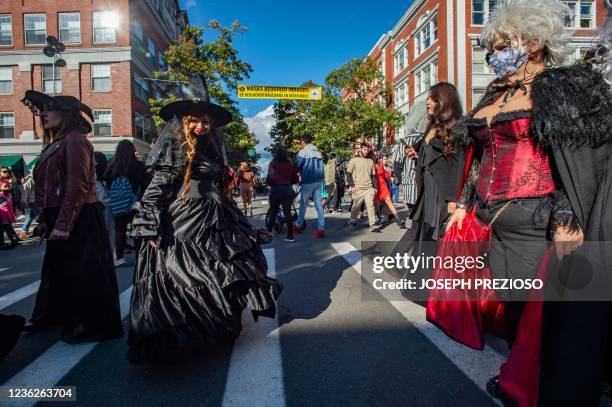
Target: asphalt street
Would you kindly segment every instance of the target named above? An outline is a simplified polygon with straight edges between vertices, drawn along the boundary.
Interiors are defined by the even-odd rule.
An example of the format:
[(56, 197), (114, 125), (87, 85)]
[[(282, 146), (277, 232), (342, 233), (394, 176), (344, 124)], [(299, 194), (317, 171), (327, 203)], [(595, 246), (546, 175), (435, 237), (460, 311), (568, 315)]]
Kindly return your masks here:
[[(132, 365), (126, 361), (126, 338), (94, 344), (68, 345), (57, 340), (58, 332), (54, 330), (22, 335), (16, 349), (0, 363), (0, 385), (39, 387), (76, 385), (77, 401), (52, 405), (107, 406), (111, 405), (148, 406), (188, 405), (207, 406), (446, 406), (485, 406), (497, 404), (484, 390), (487, 379), (496, 373), (507, 352), (504, 344), (491, 337), (484, 351), (476, 351), (457, 344), (426, 321), (423, 306), (398, 298), (388, 298), (375, 292), (368, 278), (360, 274), (360, 248), (363, 241), (375, 240), (396, 242), (403, 237), (409, 240), (413, 231), (400, 230), (395, 224), (387, 224), (379, 234), (370, 233), (365, 220), (355, 228), (348, 225), (346, 212), (326, 215), (326, 239), (316, 239), (311, 235), (316, 225), (313, 207), (308, 209), (308, 228), (304, 234), (296, 235), (296, 243), (283, 242), (284, 235), (276, 235), (273, 242), (264, 246), (271, 273), (284, 283), (277, 319), (261, 319), (256, 325), (248, 313), (243, 314), (244, 332), (236, 342), (214, 347), (202, 345), (179, 351), (167, 363)], [(0, 252), (0, 313), (30, 315), (40, 271), (44, 246), (31, 239), (13, 250)], [(128, 314), (131, 289), (133, 258), (129, 254), (127, 264), (117, 269), (123, 316)], [(262, 226), (268, 202), (258, 198), (252, 222), (258, 227)], [(33, 405), (35, 401), (22, 401), (19, 405)]]

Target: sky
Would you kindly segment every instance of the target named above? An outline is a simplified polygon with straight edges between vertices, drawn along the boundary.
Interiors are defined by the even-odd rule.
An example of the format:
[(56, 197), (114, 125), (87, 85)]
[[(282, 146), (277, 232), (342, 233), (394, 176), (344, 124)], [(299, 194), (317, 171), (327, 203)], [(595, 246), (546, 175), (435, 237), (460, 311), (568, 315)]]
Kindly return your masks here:
[[(391, 29), (411, 4), (413, 0), (384, 0), (380, 1), (364, 0), (311, 0), (307, 1), (265, 0), (180, 0), (183, 8), (187, 10), (191, 24), (204, 27), (212, 18), (227, 26), (237, 19), (241, 25), (248, 26), (248, 31), (239, 35), (235, 42), (235, 46), (243, 60), (251, 64), (254, 70), (251, 75), (244, 83), (256, 85), (297, 86), (309, 80), (322, 85), (326, 75), (352, 58), (365, 56), (383, 34)], [(241, 99), (239, 104), (242, 114), (247, 117), (255, 115), (273, 104), (274, 100), (253, 100)]]

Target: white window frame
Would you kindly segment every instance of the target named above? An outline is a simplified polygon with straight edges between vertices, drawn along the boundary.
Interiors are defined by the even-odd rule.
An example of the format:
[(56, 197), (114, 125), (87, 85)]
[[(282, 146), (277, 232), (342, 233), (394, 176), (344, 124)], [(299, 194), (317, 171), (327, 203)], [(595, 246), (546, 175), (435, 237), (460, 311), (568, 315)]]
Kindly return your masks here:
[(395, 87), (394, 91), (395, 99), (394, 97), (395, 107), (397, 108), (401, 107), (408, 103), (409, 100), (408, 95), (409, 85), (407, 80), (405, 80), (399, 84)]
[[(62, 94), (62, 86), (61, 69), (58, 65), (54, 66), (50, 64), (41, 65), (41, 81), (42, 89), (43, 93), (52, 94)], [(47, 69), (51, 68), (52, 75), (46, 79), (45, 75), (45, 71), (46, 67)], [(52, 82), (50, 90), (46, 90), (46, 82)], [(53, 75), (53, 70), (55, 67), (55, 77)], [(53, 82), (55, 78), (55, 88), (53, 86)]]
[[(111, 64), (90, 64), (91, 70), (90, 69), (91, 74), (91, 92), (108, 92), (112, 91), (112, 73)], [(94, 85), (96, 79), (103, 79), (108, 77), (108, 82), (109, 84), (108, 89), (96, 89)], [(108, 76), (102, 76), (94, 72), (96, 69), (96, 67), (108, 67)]]
[[(58, 14), (58, 23), (59, 37), (59, 41), (66, 44), (81, 44), (81, 21), (80, 12), (62, 12)], [(62, 31), (68, 30), (70, 29), (62, 28), (62, 16), (74, 16), (78, 16), (78, 41), (67, 41), (62, 35)]]
[(11, 34), (9, 35), (10, 39), (10, 43), (8, 44), (0, 44), (0, 47), (8, 47), (13, 46), (13, 32), (12, 15), (10, 14), (0, 14), (0, 18), (6, 18), (10, 19), (8, 24), (9, 28), (7, 31)]
[[(592, 30), (597, 29), (597, 0), (575, 0), (569, 1), (563, 0), (562, 2), (568, 6), (572, 12), (571, 18), (572, 20), (570, 25), (566, 25), (567, 28), (576, 29)], [(591, 14), (589, 18), (590, 23), (590, 27), (581, 27), (581, 23), (583, 19), (581, 11), (583, 3), (589, 3), (591, 7)], [(573, 7), (569, 4), (573, 3)]]
[[(137, 112), (135, 114), (135, 132), (134, 136), (139, 140), (146, 142), (151, 142), (152, 130), (151, 119), (148, 117)], [(142, 129), (142, 137), (139, 137), (139, 128)], [(139, 121), (141, 125), (139, 127)]]
[[(472, 74), (491, 74), (492, 72), (487, 63), (485, 58), (486, 52), (487, 51), (483, 49), (478, 45), (473, 43), (472, 48), (472, 65), (471, 63)], [(483, 68), (482, 70), (478, 71), (474, 69), (475, 67), (474, 63), (476, 60), (475, 55), (475, 51), (482, 52), (483, 54), (482, 60)], [(480, 59), (478, 61), (480, 64)]]
[[(435, 60), (423, 66), (417, 71), (415, 73), (415, 97), (429, 90), (430, 87), (438, 82), (438, 62), (439, 61)], [(426, 86), (428, 82), (429, 86)]]
[[(45, 45), (46, 43), (47, 31), (46, 18), (46, 14), (42, 13), (28, 13), (23, 15), (23, 20), (24, 24), (23, 28), (24, 32), (24, 44), (27, 46), (36, 46)], [(42, 30), (32, 29), (27, 29), (27, 25), (26, 20), (28, 17), (32, 17), (35, 16), (43, 16), (44, 18), (45, 32), (44, 39), (39, 43), (28, 43), (27, 39), (28, 37), (27, 35), (28, 31), (40, 31)]]
[(474, 0), (471, 0), (471, 13), (470, 20), (471, 26), (480, 27), (484, 26), (488, 17), (492, 10), (492, 4), (493, 8), (500, 0), (481, 0), (484, 4), (482, 12), (478, 11), (477, 13), (483, 13), (483, 20), (482, 24), (478, 24), (474, 22)]
[[(9, 82), (10, 84), (10, 92), (4, 93), (0, 93), (0, 95), (13, 95), (14, 90), (12, 66), (0, 66), (0, 83), (5, 82)], [(3, 79), (4, 75), (3, 74), (4, 72), (5, 76), (7, 71), (10, 74), (6, 76), (11, 78), (9, 79)]]
[(482, 96), (486, 91), (486, 89), (474, 88), (472, 90), (472, 109), (474, 108)]
[[(110, 10), (99, 10), (92, 12), (92, 42), (95, 44), (109, 44), (116, 43), (117, 39), (117, 29), (114, 27), (95, 26), (96, 18), (96, 14), (115, 13)], [(96, 41), (96, 30), (112, 30), (113, 33), (113, 37), (112, 41)], [(103, 18), (100, 19), (103, 20)]]
[[(414, 34), (415, 58), (421, 55), (433, 46), (438, 40), (437, 18), (437, 10), (426, 16), (425, 17), (417, 29), (417, 32)], [(426, 39), (429, 35), (429, 45), (426, 44)]]
[[(0, 137), (0, 139), (4, 139), (15, 138), (15, 116), (14, 112), (0, 112), (0, 115), (8, 115), (12, 116), (12, 125), (13, 133), (12, 137)], [(8, 127), (7, 128), (12, 126), (4, 126), (4, 120), (1, 121), (2, 125), (1, 124), (0, 128)]]
[[(113, 128), (112, 124), (113, 122), (112, 113), (112, 109), (95, 109), (92, 110), (94, 117), (94, 121), (93, 125), (92, 134), (95, 137), (112, 137), (113, 132)], [(110, 126), (110, 134), (106, 135), (100, 135), (96, 129), (102, 124)], [(107, 121), (101, 122), (99, 119), (99, 115), (102, 113), (107, 114), (108, 112), (108, 117), (110, 117), (110, 121), (106, 122)]]

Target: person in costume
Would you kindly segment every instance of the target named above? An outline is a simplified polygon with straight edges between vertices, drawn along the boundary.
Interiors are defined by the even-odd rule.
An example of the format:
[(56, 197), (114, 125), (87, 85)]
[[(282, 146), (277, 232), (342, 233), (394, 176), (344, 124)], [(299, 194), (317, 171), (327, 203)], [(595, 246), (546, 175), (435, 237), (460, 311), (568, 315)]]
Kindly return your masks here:
[(22, 102), (40, 117), (43, 134), (43, 149), (34, 171), (36, 204), (42, 211), (39, 220), (39, 236), (48, 239), (42, 269), (41, 282), (30, 324), (25, 329), (31, 331), (50, 326), (62, 326), (61, 340), (70, 343), (89, 342), (117, 338), (123, 334), (119, 303), (118, 288), (102, 205), (98, 201), (93, 146), (86, 136), (91, 130), (91, 124), (85, 117), (93, 121), (92, 110), (73, 96), (51, 96), (28, 89)]
[(220, 128), (232, 121), (231, 113), (224, 108), (209, 101), (205, 86), (196, 78), (189, 89), (196, 98), (177, 101), (162, 107), (159, 116), (167, 122), (146, 161), (152, 180), (136, 207), (137, 213), (132, 224), (132, 235), (142, 240), (137, 259), (130, 313), (127, 357), (130, 362), (137, 363), (165, 359), (169, 353), (192, 341), (212, 343), (236, 339), (241, 332), (241, 313), (246, 306), (256, 320), (260, 316), (275, 317), (276, 301), (282, 290), (281, 282), (267, 276), (267, 261), (258, 243), (258, 234), (231, 198), (229, 173)]
[[(475, 207), (477, 218), (487, 225), (495, 219), (492, 229), (492, 244), (488, 259), (494, 278), (533, 279), (542, 266), (543, 259), (548, 259), (550, 242), (554, 242), (557, 256), (562, 257), (576, 250), (585, 241), (610, 241), (612, 237), (611, 189), (612, 107), (610, 89), (599, 72), (584, 64), (558, 66), (572, 50), (568, 47), (571, 33), (564, 26), (565, 19), (570, 16), (569, 8), (557, 0), (507, 0), (499, 3), (483, 29), (480, 42), (488, 51), (487, 60), (497, 76), (477, 105), (462, 122), (457, 131), (464, 146), (470, 145), (474, 152), (474, 162), (460, 201), (449, 222), (449, 227), (456, 221), (461, 224), (466, 215), (466, 207)], [(502, 366), (500, 377), (494, 377), (487, 384), (488, 392), (510, 404), (526, 406), (598, 405), (610, 313), (610, 303), (592, 302), (527, 302), (526, 292), (501, 291), (497, 294), (504, 300), (507, 340), (512, 349), (508, 362)], [(532, 311), (539, 308), (540, 315), (535, 319)]]
[(443, 231), (443, 224), (454, 210), (457, 196), (460, 168), (464, 161), (461, 150), (456, 149), (452, 127), (462, 118), (462, 108), (456, 88), (451, 83), (441, 82), (431, 87), (426, 104), (429, 123), (422, 138), (409, 148), (408, 153), (409, 157), (416, 159), (416, 172), (417, 196), (415, 206), (409, 217), (417, 222), (417, 234), (415, 239), (419, 242), (428, 241), (438, 241)]

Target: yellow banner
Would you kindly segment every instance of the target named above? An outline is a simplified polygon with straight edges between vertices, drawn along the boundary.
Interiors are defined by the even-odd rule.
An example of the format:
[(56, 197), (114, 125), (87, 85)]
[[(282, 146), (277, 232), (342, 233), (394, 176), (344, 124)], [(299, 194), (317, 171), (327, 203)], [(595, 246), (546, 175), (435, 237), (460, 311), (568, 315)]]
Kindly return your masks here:
[(322, 87), (293, 87), (271, 86), (238, 85), (238, 97), (248, 99), (289, 99), (312, 100), (321, 100)]

